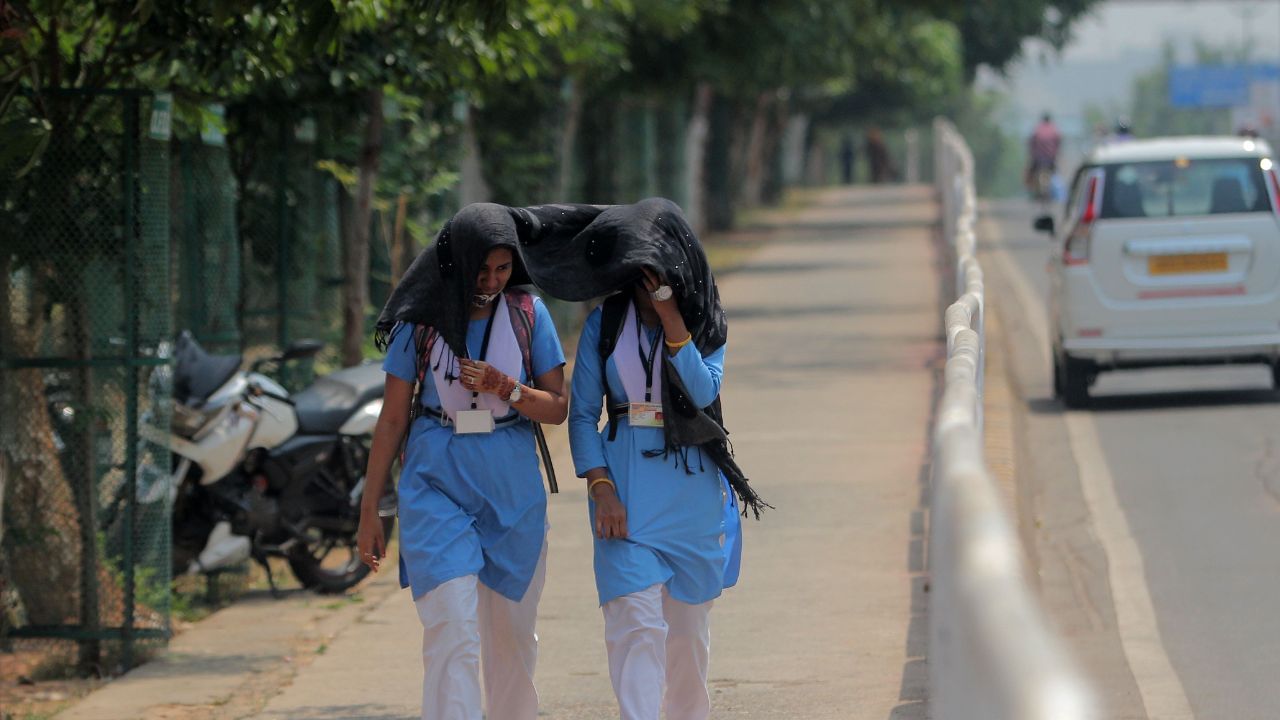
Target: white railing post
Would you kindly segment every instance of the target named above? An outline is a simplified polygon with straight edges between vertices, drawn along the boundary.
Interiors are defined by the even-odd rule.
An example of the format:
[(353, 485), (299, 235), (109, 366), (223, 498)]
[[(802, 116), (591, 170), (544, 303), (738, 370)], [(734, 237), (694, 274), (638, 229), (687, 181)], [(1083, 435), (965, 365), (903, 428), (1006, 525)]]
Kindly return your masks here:
[(1050, 628), (1024, 576), (1024, 560), (1017, 533), (983, 458), (983, 398), (985, 363), (985, 291), (983, 271), (977, 257), (977, 202), (970, 149), (949, 121), (939, 118), (934, 122), (935, 178), (941, 210), (945, 247), (954, 254), (957, 297), (944, 314), (947, 348), (943, 393), (933, 431), (928, 563), (930, 575), (929, 627), (930, 716), (938, 720), (1090, 720), (1100, 717), (1092, 689), (1081, 677)]

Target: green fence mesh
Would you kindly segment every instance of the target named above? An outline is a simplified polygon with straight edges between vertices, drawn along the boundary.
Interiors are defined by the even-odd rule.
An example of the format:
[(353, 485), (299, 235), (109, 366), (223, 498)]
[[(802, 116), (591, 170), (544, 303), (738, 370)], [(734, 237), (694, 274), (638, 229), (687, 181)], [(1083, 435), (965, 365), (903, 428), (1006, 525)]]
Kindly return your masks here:
[(39, 166), (17, 180), (13, 168), (0, 168), (0, 293), (6, 302), (0, 320), (0, 477), (5, 484), (3, 555), (10, 587), (4, 589), (5, 617), (13, 637), (64, 638), (78, 640), (81, 668), (98, 670), (110, 658), (129, 666), (138, 639), (166, 638), (169, 628), (169, 452), (165, 435), (144, 432), (149, 425), (167, 429), (170, 402), (168, 384), (150, 374), (169, 363), (170, 318), (167, 107), (141, 94), (124, 92), (101, 96), (65, 93), (40, 98), (53, 117), (86, 117), (86, 122), (57, 124)]
[(173, 144), (174, 160), (171, 176), (172, 220), (172, 238), (176, 263), (173, 290), (178, 329), (190, 330), (205, 348), (213, 352), (238, 352), (241, 344), (238, 311), (240, 297), (240, 249), (236, 221), (236, 184), (225, 142), (196, 139), (175, 140)]
[[(283, 112), (282, 119), (265, 114), (256, 120), (264, 130), (253, 140), (245, 140), (247, 153), (255, 160), (245, 168), (240, 199), (240, 235), (244, 252), (241, 297), (242, 348), (247, 355), (258, 356), (302, 338), (323, 339), (336, 349), (341, 331), (341, 260), (337, 182), (316, 166), (322, 157), (317, 123), (310, 119), (296, 121)], [(282, 370), (285, 385), (296, 391), (314, 377), (308, 362)]]

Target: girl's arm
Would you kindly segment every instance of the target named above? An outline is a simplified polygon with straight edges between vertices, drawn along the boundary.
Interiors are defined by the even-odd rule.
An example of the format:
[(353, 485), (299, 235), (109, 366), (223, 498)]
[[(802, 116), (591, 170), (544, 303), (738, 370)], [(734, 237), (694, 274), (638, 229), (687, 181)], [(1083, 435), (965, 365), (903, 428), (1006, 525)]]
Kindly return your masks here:
[(405, 433), (408, 427), (408, 414), (412, 396), (413, 386), (408, 382), (388, 373), (386, 377), (382, 409), (374, 431), (361, 500), (360, 520), (357, 540), (362, 560), (376, 572), (386, 552), (386, 540), (383, 533), (381, 520), (378, 516), (378, 503), (384, 492), (393, 462), (400, 450)]

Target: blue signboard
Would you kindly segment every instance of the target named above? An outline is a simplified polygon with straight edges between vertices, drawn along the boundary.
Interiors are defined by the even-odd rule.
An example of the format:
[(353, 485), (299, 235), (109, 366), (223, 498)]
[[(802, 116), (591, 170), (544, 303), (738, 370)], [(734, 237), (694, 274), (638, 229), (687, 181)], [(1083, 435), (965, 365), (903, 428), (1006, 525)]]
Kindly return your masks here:
[(1269, 64), (1252, 64), (1248, 65), (1194, 66), (1176, 66), (1171, 69), (1168, 78), (1168, 93), (1172, 107), (1191, 108), (1217, 107), (1222, 108), (1248, 106), (1250, 101), (1250, 85), (1257, 82), (1274, 82), (1280, 78), (1280, 66)]

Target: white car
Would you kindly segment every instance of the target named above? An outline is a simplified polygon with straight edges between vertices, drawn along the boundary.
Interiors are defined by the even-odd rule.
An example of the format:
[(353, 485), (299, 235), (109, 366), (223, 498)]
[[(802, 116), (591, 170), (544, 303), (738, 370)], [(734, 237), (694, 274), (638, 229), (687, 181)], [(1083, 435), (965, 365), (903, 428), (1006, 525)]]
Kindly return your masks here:
[[(1277, 386), (1280, 380), (1280, 189), (1269, 144), (1260, 140), (1235, 137), (1180, 137), (1107, 144), (1091, 153), (1073, 179), (1050, 266), (1050, 314), (1055, 392), (1069, 408), (1088, 405), (1088, 389), (1100, 371), (1116, 369), (1195, 364), (1264, 363), (1271, 367)], [(1035, 229), (1055, 233), (1052, 217), (1037, 218)]]

